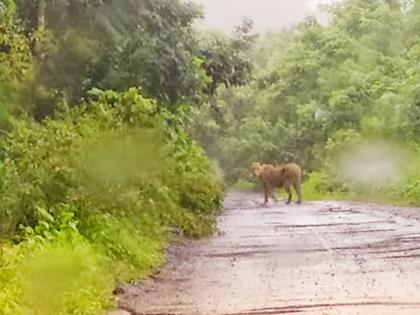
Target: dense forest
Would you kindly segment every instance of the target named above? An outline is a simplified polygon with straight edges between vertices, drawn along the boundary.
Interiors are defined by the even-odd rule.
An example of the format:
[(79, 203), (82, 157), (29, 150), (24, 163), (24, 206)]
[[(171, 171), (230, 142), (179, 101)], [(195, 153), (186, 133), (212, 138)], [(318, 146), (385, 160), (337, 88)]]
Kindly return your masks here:
[(236, 87), (219, 89), (217, 103), (224, 116), (221, 124), (216, 118), (210, 119), (202, 112), (200, 117), (205, 128), (198, 131), (198, 137), (204, 145), (209, 147), (208, 153), (223, 166), (227, 182), (234, 183), (242, 179), (248, 180), (249, 165), (255, 160), (271, 163), (297, 162), (302, 165), (305, 173), (306, 195), (319, 198), (325, 196), (332, 197), (349, 196), (388, 201), (418, 204), (420, 199), (419, 150), (420, 113), (418, 88), (420, 47), (419, 42), (419, 27), (420, 1), (377, 1), (353, 0), (340, 2), (326, 8), (330, 16), (330, 22), (325, 26), (321, 25), (313, 18), (309, 17), (295, 28), (281, 32), (264, 34), (255, 39), (247, 54), (252, 62), (252, 75), (247, 84)]
[(304, 198), (364, 198), (399, 203), (420, 204), (420, 37), (420, 2), (391, 0), (345, 0), (324, 8), (330, 14), (330, 22), (323, 26), (310, 16), (295, 27), (283, 31), (254, 34), (252, 20), (245, 19), (230, 35), (200, 30), (194, 25), (203, 15), (202, 9), (190, 2), (178, 0), (0, 0), (0, 287), (0, 314), (93, 314), (113, 306), (112, 291), (117, 282), (142, 278), (162, 263), (164, 249), (176, 236), (201, 237), (212, 233), (226, 187), (244, 188), (252, 185), (248, 168), (253, 161), (273, 163), (298, 162), (305, 171)]

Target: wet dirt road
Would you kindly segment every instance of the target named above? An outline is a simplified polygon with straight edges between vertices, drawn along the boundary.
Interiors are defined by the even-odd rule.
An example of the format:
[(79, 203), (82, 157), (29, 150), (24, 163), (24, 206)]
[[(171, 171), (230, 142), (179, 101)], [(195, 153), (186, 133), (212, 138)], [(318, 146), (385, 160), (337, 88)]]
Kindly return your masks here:
[(275, 314), (406, 315), (420, 315), (420, 209), (412, 209), (343, 202), (315, 202), (298, 205), (287, 206), (282, 203), (272, 204), (267, 208), (260, 207), (261, 195), (241, 193), (231, 193), (225, 201), (225, 213), (219, 218), (219, 233), (210, 239), (197, 241), (188, 241), (173, 247), (168, 257), (168, 263), (158, 275), (138, 285), (127, 285), (119, 298), (120, 306), (134, 314), (179, 314), (256, 315)]

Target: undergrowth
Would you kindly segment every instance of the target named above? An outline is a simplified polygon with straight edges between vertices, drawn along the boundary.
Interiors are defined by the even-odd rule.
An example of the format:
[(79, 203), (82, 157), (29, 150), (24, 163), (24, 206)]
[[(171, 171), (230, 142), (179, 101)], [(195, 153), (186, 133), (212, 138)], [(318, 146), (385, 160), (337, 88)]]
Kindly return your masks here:
[(64, 108), (54, 120), (47, 120), (41, 123), (29, 120), (19, 121), (1, 141), (0, 231), (2, 238), (0, 260), (0, 315), (98, 314), (103, 310), (113, 306), (112, 290), (118, 282), (138, 279), (148, 274), (163, 262), (164, 250), (174, 234), (190, 237), (200, 237), (212, 234), (222, 198), (222, 185), (202, 151), (189, 137), (183, 126), (188, 123), (187, 115), (182, 108), (175, 114), (159, 108), (153, 101), (143, 98), (135, 88), (123, 93), (93, 90), (90, 102), (74, 109)]

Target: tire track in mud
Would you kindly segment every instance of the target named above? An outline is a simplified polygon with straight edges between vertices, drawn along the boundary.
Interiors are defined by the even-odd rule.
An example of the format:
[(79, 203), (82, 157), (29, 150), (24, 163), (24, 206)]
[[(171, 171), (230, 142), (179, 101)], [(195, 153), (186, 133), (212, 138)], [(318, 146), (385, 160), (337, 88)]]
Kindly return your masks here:
[(219, 220), (219, 233), (207, 240), (187, 241), (174, 245), (168, 252), (168, 263), (154, 277), (137, 284), (121, 285), (118, 297), (119, 305), (133, 315), (212, 315), (317, 314), (346, 315), (350, 314), (375, 315), (420, 315), (420, 213), (420, 209), (400, 208), (359, 203), (341, 202), (313, 202), (300, 205), (285, 206), (281, 203), (271, 205), (267, 208), (260, 206), (261, 196), (247, 193), (230, 193), (225, 202), (225, 211)]
[(362, 306), (379, 306), (383, 307), (392, 306), (409, 306), (420, 307), (420, 303), (409, 303), (375, 302), (362, 302), (358, 303), (332, 303), (316, 304), (300, 305), (296, 305), (281, 307), (269, 308), (265, 308), (237, 313), (233, 313), (223, 314), (224, 315), (259, 315), (280, 314), (284, 314), (301, 313), (307, 310), (331, 308), (344, 307), (348, 308), (352, 308)]

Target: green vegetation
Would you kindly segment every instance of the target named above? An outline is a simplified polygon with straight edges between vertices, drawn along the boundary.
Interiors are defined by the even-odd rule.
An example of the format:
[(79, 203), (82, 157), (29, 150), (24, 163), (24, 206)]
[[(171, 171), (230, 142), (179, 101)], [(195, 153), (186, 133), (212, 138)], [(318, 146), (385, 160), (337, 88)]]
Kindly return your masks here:
[(295, 28), (281, 32), (261, 35), (248, 53), (254, 64), (253, 78), (247, 85), (226, 89), (220, 89), (218, 101), (219, 111), (225, 113), (223, 122), (210, 112), (205, 119), (200, 112), (201, 121), (207, 121), (208, 130), (201, 129), (200, 140), (208, 147), (210, 156), (217, 158), (224, 167), (226, 180), (231, 183), (247, 179), (249, 166), (254, 161), (273, 163), (295, 161), (302, 165), (305, 175), (305, 189), (307, 198), (337, 197), (359, 198), (419, 204), (419, 112), (418, 95), (419, 67), (419, 27), (420, 1), (346, 0), (328, 7), (331, 19), (328, 25), (320, 25), (314, 18), (308, 18)]
[(196, 30), (193, 23), (202, 16), (201, 9), (190, 2), (178, 0), (122, 0), (116, 1), (84, 0), (0, 0), (0, 287), (0, 315), (97, 314), (113, 305), (111, 292), (116, 283), (146, 276), (164, 261), (164, 250), (175, 236), (202, 237), (213, 233), (223, 194), (222, 172), (226, 183), (237, 189), (253, 189), (248, 166), (255, 161), (274, 163), (294, 161), (302, 165), (305, 177), (304, 195), (308, 199), (354, 199), (420, 205), (420, 121), (419, 66), (420, 2), (412, 0), (344, 0), (328, 8), (331, 18), (329, 25), (322, 26), (313, 18), (308, 18), (295, 28), (256, 36), (252, 32), (252, 22), (245, 19), (230, 36)]
[(182, 113), (173, 114), (140, 95), (135, 88), (125, 93), (94, 91), (92, 95), (93, 100), (79, 107), (59, 113), (59, 117), (38, 123), (29, 119), (18, 122), (2, 141), (2, 184), (0, 192), (1, 205), (1, 234), (18, 245), (8, 242), (4, 244), (0, 263), (2, 268), (0, 283), (3, 289), (0, 298), (1, 314), (98, 314), (100, 310), (110, 305), (110, 292), (117, 281), (124, 281), (145, 275), (162, 262), (162, 251), (170, 236), (171, 231), (194, 237), (205, 236), (213, 231), (215, 216), (220, 208), (222, 193), (219, 179), (212, 174), (212, 167), (199, 148), (189, 139), (183, 127)]
[[(138, 279), (149, 274), (164, 261), (164, 250), (174, 237), (201, 237), (209, 235), (214, 231), (216, 216), (221, 208), (223, 185), (213, 164), (189, 135), (192, 108), (207, 102), (209, 86), (223, 84), (223, 74), (218, 74), (218, 82), (214, 85), (211, 71), (206, 68), (205, 52), (217, 58), (220, 51), (210, 54), (210, 48), (198, 41), (201, 36), (190, 24), (201, 15), (200, 9), (180, 1), (120, 1), (117, 7), (111, 3), (99, 1), (0, 1), (0, 129), (0, 238), (0, 315), (98, 314), (114, 305), (112, 291), (118, 282)], [(229, 47), (242, 39), (226, 37), (225, 42)], [(242, 55), (230, 58), (242, 63)]]

